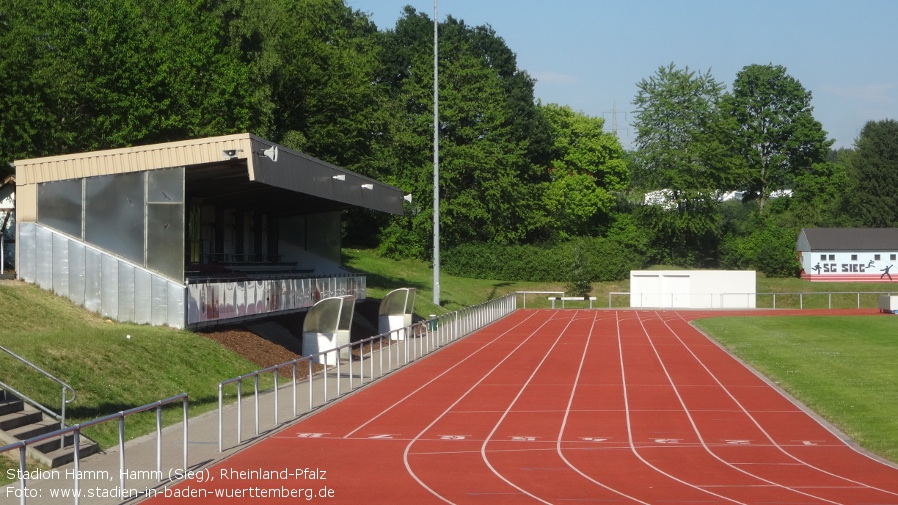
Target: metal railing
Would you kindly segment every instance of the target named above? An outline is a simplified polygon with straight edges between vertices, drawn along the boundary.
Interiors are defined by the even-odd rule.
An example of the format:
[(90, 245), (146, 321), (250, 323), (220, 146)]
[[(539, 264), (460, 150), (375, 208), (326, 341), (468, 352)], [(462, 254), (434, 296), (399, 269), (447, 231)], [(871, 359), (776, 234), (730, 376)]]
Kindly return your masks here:
[[(409, 326), (338, 347), (313, 355), (300, 358), (219, 382), (218, 438), (219, 452), (224, 450), (225, 387), (236, 384), (236, 445), (243, 444), (244, 405), (243, 382), (252, 381), (253, 429), (257, 437), (261, 432), (260, 422), (263, 418), (261, 408), (263, 397), (267, 398), (271, 404), (266, 414), (274, 427), (321, 407), (363, 386), (428, 355), (433, 352), (509, 314), (517, 308), (517, 292), (481, 304), (415, 323)], [(290, 389), (292, 416), (288, 419), (280, 418), (281, 389)], [(270, 391), (260, 391), (260, 377), (272, 376), (273, 384)], [(302, 380), (308, 381), (303, 388), (303, 406), (300, 410), (300, 386)], [(284, 370), (288, 371), (289, 379), (283, 388), (281, 375)], [(299, 378), (300, 369), (306, 374), (304, 379)]]
[(162, 407), (171, 403), (181, 402), (183, 406), (183, 468), (188, 469), (188, 396), (186, 392), (169, 398), (85, 422), (8, 445), (0, 447), (0, 454), (17, 449), (19, 450), (19, 490), (20, 504), (25, 505), (28, 494), (27, 489), (26, 452), (28, 447), (54, 437), (73, 434), (74, 446), (74, 468), (71, 474), (73, 481), (73, 498), (76, 505), (80, 504), (80, 484), (82, 472), (80, 470), (80, 434), (83, 429), (114, 420), (118, 420), (119, 460), (119, 482), (121, 490), (126, 490), (127, 473), (125, 465), (125, 416), (156, 409), (156, 467), (155, 474), (160, 482), (165, 479), (162, 470)]
[[(679, 302), (698, 296), (713, 302), (713, 297), (718, 297), (719, 308), (728, 308), (727, 300), (754, 300), (754, 308), (762, 308), (783, 309), (787, 308), (808, 309), (849, 309), (878, 308), (879, 296), (893, 296), (894, 292), (771, 292), (743, 293), (693, 294), (664, 293), (665, 298), (662, 303), (661, 293), (643, 293), (641, 300), (649, 299), (658, 303), (640, 303), (636, 308), (688, 308), (689, 304), (682, 306)], [(608, 308), (619, 307), (631, 307), (630, 298), (631, 292), (608, 292)], [(615, 304), (615, 300), (625, 296), (626, 302)]]
[(555, 295), (562, 296), (566, 293), (562, 291), (520, 291), (515, 293), (521, 296), (522, 302), (522, 308), (527, 309), (527, 299), (528, 295), (535, 295), (539, 296), (544, 295)]
[[(8, 385), (0, 381), (0, 388), (11, 393), (20, 399), (26, 402), (60, 422), (60, 428), (65, 428), (66, 410), (66, 406), (77, 398), (77, 394), (74, 388), (53, 375), (10, 350), (0, 345), (0, 349), (28, 367), (40, 373), (61, 386), (61, 404), (60, 413), (58, 414)], [(69, 392), (72, 394), (69, 399)]]

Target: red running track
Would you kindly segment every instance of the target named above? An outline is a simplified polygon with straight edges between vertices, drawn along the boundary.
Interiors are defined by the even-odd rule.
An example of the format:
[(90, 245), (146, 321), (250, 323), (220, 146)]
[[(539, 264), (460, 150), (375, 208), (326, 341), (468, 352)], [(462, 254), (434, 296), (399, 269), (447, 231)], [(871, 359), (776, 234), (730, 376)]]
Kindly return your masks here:
[[(692, 327), (688, 321), (708, 312), (577, 310), (518, 310), (509, 316), (279, 432), (221, 462), (201, 476), (166, 491), (192, 498), (158, 496), (148, 503), (295, 503), (308, 500), (342, 503), (426, 504), (431, 503), (484, 504), (522, 503), (697, 504), (898, 504), (898, 467), (884, 464), (855, 450)], [(277, 498), (293, 488), (294, 498)], [(225, 491), (243, 498), (218, 496)]]

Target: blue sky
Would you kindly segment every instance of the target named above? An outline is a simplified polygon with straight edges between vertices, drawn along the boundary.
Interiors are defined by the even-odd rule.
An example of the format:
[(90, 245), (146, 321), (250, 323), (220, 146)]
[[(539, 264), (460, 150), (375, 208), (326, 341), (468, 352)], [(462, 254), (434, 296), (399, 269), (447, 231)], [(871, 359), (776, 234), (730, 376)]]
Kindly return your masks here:
[[(518, 67), (536, 79), (535, 96), (544, 103), (559, 103), (592, 116), (606, 118), (606, 130), (615, 124), (625, 148), (634, 140), (632, 105), (637, 83), (670, 63), (702, 72), (710, 70), (715, 79), (730, 88), (738, 72), (749, 64), (780, 64), (813, 95), (814, 115), (838, 147), (852, 147), (862, 127), (869, 120), (898, 119), (898, 0), (667, 0), (438, 0), (438, 17), (444, 21), (449, 14), (471, 26), (490, 25), (516, 55)], [(434, 0), (345, 0), (348, 6), (366, 13), (381, 30), (393, 28), (406, 4), (433, 17)]]

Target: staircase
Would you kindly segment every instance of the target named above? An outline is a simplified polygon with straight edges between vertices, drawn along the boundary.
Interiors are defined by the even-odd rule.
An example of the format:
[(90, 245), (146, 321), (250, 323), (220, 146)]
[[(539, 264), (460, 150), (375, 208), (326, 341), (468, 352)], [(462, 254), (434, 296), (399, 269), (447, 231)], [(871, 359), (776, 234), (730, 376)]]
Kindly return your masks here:
[[(58, 430), (60, 426), (60, 422), (47, 416), (42, 412), (27, 404), (7, 391), (0, 389), (0, 446), (11, 444)], [(61, 437), (54, 437), (26, 447), (26, 456), (49, 468), (54, 468), (72, 462), (74, 458), (74, 434), (67, 434), (61, 447)], [(79, 438), (79, 454), (82, 458), (99, 451), (97, 444), (83, 436)], [(17, 458), (17, 454), (10, 453), (12, 457)]]

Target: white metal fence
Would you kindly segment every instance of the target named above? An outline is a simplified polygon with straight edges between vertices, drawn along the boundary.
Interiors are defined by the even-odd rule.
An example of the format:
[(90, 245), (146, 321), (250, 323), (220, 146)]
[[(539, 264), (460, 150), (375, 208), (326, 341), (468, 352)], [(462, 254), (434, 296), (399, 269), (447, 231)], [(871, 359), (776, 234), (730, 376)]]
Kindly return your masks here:
[[(680, 294), (665, 293), (663, 299), (660, 293), (644, 293), (639, 302), (631, 306), (631, 292), (609, 292), (607, 308), (687, 308), (696, 307), (698, 302), (707, 302), (708, 307), (712, 306), (712, 301), (717, 302), (716, 306), (728, 308), (735, 299), (742, 303), (749, 299), (754, 302), (753, 308), (762, 309), (853, 309), (878, 308), (879, 296), (892, 295), (896, 292), (786, 292), (754, 293)], [(712, 300), (712, 297), (719, 297), (719, 300)]]

